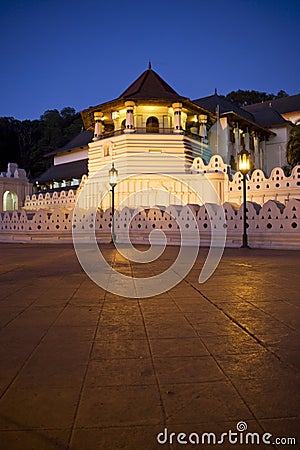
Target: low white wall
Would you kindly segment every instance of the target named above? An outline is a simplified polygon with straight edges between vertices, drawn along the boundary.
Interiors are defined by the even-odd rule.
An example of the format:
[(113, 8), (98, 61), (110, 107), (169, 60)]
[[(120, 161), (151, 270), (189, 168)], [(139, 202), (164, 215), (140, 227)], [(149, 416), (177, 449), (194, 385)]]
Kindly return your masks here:
[[(271, 173), (267, 178), (261, 170), (255, 170), (252, 174), (250, 180), (247, 180), (247, 200), (258, 203), (262, 205), (269, 200), (274, 200), (279, 201), (284, 204), (288, 203), (290, 199), (295, 198), (300, 199), (300, 166), (294, 167), (290, 176), (287, 178), (281, 168), (274, 168)], [(228, 190), (227, 197), (229, 202), (240, 204), (242, 203), (242, 176), (240, 172), (238, 172), (233, 176), (233, 181), (228, 183)]]
[[(206, 166), (201, 158), (195, 158), (189, 173), (181, 174), (180, 178), (187, 184), (183, 185), (174, 179), (167, 179), (158, 174), (142, 175), (122, 181), (115, 189), (115, 201), (116, 205), (127, 199), (126, 204), (130, 201), (135, 201), (131, 194), (144, 190), (149, 193), (143, 197), (143, 205), (155, 205), (151, 188), (157, 191), (157, 187), (171, 194), (175, 194), (181, 204), (188, 204), (199, 201), (199, 197), (207, 200), (207, 186), (206, 179), (210, 180), (220, 198), (221, 202), (228, 202), (240, 205), (242, 201), (242, 175), (238, 171), (230, 182), (228, 176), (228, 167), (219, 155), (214, 155)], [(262, 170), (255, 170), (247, 182), (247, 200), (262, 205), (269, 200), (276, 200), (286, 205), (293, 198), (300, 199), (300, 166), (295, 166), (288, 178), (280, 167), (272, 170), (270, 177), (266, 177)], [(63, 208), (70, 210), (74, 208), (79, 190), (83, 188), (87, 180), (87, 176), (83, 175), (79, 189), (62, 190), (58, 192), (34, 194), (26, 197), (24, 209), (34, 211), (41, 209), (50, 209)], [(108, 183), (96, 180), (87, 187), (85, 199), (85, 207), (88, 208), (96, 202), (100, 204), (101, 192), (108, 189)], [(108, 195), (101, 201), (101, 208), (106, 209), (111, 204), (110, 196)], [(193, 193), (187, 186), (192, 186), (198, 194)], [(202, 179), (205, 173), (205, 180)]]
[[(200, 246), (206, 246), (210, 244), (211, 224), (219, 229), (226, 228), (227, 234), (226, 247), (237, 247), (241, 245), (243, 229), (243, 209), (226, 202), (223, 206), (224, 215), (220, 206), (215, 205), (205, 206), (194, 205), (180, 206), (169, 206), (163, 209), (151, 208), (146, 210), (125, 208), (115, 213), (115, 230), (119, 243), (125, 239), (126, 230), (128, 229), (132, 243), (148, 243), (149, 232), (157, 228), (165, 233), (169, 245), (180, 245), (179, 222), (186, 231), (188, 236), (191, 231), (191, 245), (193, 237), (193, 230), (198, 227), (200, 235)], [(292, 199), (285, 205), (275, 201), (269, 201), (262, 206), (247, 201), (247, 215), (249, 243), (250, 247), (300, 249), (300, 200)], [(5, 242), (9, 241), (20, 242), (72, 242), (72, 227), (73, 211), (67, 212), (63, 210), (57, 209), (53, 211), (40, 210), (34, 213), (28, 213), (24, 210), (0, 213), (0, 241)], [(97, 239), (101, 242), (110, 242), (111, 210), (97, 212), (96, 217), (91, 212), (87, 211), (81, 216), (74, 217), (73, 225), (83, 237), (91, 228), (95, 229)], [(213, 223), (211, 220), (213, 213), (214, 217)]]

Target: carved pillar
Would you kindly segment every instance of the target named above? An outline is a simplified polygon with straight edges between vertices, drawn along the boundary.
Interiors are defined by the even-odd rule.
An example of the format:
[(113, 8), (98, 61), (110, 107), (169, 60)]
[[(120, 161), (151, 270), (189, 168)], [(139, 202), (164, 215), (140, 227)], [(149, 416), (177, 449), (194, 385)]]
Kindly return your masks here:
[(244, 134), (244, 138), (245, 148), (249, 153), (250, 151), (250, 136), (248, 130), (247, 128), (247, 130)]
[(253, 139), (254, 139), (254, 164), (256, 169), (261, 169), (260, 162), (259, 145), (259, 139), (256, 133)]
[(235, 129), (234, 127), (234, 136), (235, 140), (234, 151), (234, 155), (233, 155), (236, 161), (237, 161), (237, 154), (239, 153), (240, 149), (240, 130), (237, 122)]
[(172, 105), (174, 112), (174, 132), (177, 133), (181, 133), (182, 131), (182, 121), (181, 117), (182, 103), (173, 103)]
[(264, 138), (265, 139), (261, 142), (260, 157), (260, 168), (265, 171), (266, 170), (265, 165), (265, 159), (266, 143), (266, 139)]
[(207, 115), (199, 115), (199, 135), (202, 138), (203, 142), (207, 142), (207, 126), (206, 128), (207, 120)]
[(95, 124), (94, 134), (93, 141), (97, 141), (97, 140), (101, 139), (103, 128), (102, 120), (103, 118), (103, 113), (101, 112), (94, 112), (94, 116)]
[(126, 119), (124, 133), (130, 133), (135, 132), (134, 125), (134, 109), (135, 103), (131, 101), (127, 101), (126, 103), (125, 101), (126, 113)]

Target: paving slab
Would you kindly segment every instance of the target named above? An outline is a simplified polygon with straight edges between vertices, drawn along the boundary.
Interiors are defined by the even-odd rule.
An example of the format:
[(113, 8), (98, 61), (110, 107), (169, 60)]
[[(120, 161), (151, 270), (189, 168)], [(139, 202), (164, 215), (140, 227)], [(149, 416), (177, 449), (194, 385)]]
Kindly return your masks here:
[[(132, 298), (116, 295), (96, 285), (83, 271), (71, 245), (0, 244), (1, 263), (0, 268), (0, 450), (7, 450), (90, 450), (139, 450), (197, 448), (195, 440), (199, 439), (199, 448), (241, 449), (300, 448), (299, 390), (300, 380), (299, 332), (300, 316), (299, 277), (300, 251), (245, 249), (226, 249), (218, 268), (207, 282), (199, 285), (198, 278), (208, 250), (201, 248), (193, 268), (179, 284), (170, 290), (149, 298)], [(170, 266), (178, 254), (178, 248), (168, 247), (159, 261), (146, 264), (125, 261), (112, 244), (101, 245), (102, 252), (115, 268), (128, 276), (149, 277)], [(265, 432), (272, 434), (270, 446), (261, 441), (252, 444), (219, 442), (221, 434), (229, 431), (246, 440), (246, 432), (255, 433), (260, 440)], [(275, 442), (276, 438), (296, 438), (294, 445)]]

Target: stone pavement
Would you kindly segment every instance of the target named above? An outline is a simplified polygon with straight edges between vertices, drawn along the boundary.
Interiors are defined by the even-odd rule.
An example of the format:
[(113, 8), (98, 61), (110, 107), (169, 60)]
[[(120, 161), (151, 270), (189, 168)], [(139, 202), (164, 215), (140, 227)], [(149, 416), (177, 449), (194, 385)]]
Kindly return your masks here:
[[(107, 293), (92, 282), (82, 270), (70, 245), (0, 244), (0, 450), (28, 450), (69, 449), (80, 450), (140, 450), (194, 448), (248, 449), (299, 448), (299, 362), (299, 271), (300, 251), (227, 249), (217, 270), (207, 283), (201, 285), (196, 282), (207, 250), (202, 250), (191, 273), (177, 286), (170, 291), (150, 299), (130, 299)], [(247, 432), (272, 433), (272, 443), (276, 437), (297, 437), (297, 445), (262, 445), (230, 444), (192, 446), (177, 443), (178, 434), (169, 437), (170, 433), (184, 433), (190, 438), (189, 433), (215, 432), (218, 438), (230, 429), (234, 432), (239, 421), (247, 422)], [(125, 273), (149, 276), (169, 264), (178, 251), (175, 247), (169, 247), (157, 263), (141, 267), (125, 262), (110, 244), (101, 247), (108, 260)], [(159, 444), (155, 437), (168, 428), (168, 444)], [(179, 440), (187, 439), (182, 434)]]

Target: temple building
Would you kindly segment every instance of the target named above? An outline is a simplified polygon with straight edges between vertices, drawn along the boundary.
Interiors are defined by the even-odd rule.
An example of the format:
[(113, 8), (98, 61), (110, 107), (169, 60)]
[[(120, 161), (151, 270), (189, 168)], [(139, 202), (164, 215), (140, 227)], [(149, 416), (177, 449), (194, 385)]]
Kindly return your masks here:
[(300, 95), (283, 98), (269, 102), (251, 105), (241, 108), (227, 101), (215, 92), (212, 96), (192, 100), (180, 95), (159, 76), (149, 65), (148, 69), (144, 72), (117, 98), (84, 110), (81, 113), (85, 129), (65, 146), (49, 154), (54, 157), (54, 165), (38, 178), (38, 185), (43, 188), (66, 188), (78, 185), (83, 174), (92, 175), (109, 161), (122, 156), (144, 152), (159, 152), (183, 157), (185, 161), (184, 171), (189, 170), (195, 158), (201, 157), (206, 164), (213, 155), (220, 155), (225, 163), (235, 172), (238, 152), (244, 147), (251, 152), (253, 169), (262, 169), (267, 176), (274, 167), (282, 167), (286, 162), (285, 152), (291, 123), (296, 123), (300, 118)]
[(0, 211), (7, 211), (16, 210), (20, 208), (24, 203), (25, 199), (27, 195), (31, 194), (32, 190), (32, 185), (27, 178), (25, 170), (18, 167), (18, 165), (14, 163), (9, 163), (6, 172), (0, 172)]
[[(82, 184), (82, 177), (89, 180), (102, 170), (107, 171), (89, 187), (89, 199), (84, 207), (88, 207), (96, 201), (100, 201), (99, 193), (108, 187), (108, 168), (116, 161), (118, 172), (135, 178), (118, 186), (116, 193), (117, 205), (133, 193), (164, 185), (164, 189), (177, 195), (183, 203), (197, 203), (197, 197), (185, 194), (175, 181), (162, 180), (160, 173), (171, 175), (180, 174), (181, 179), (189, 186), (196, 182), (196, 190), (201, 192), (204, 188), (201, 184), (199, 174), (209, 173), (210, 180), (222, 202), (234, 200), (240, 202), (239, 186), (228, 186), (234, 178), (237, 167), (237, 156), (243, 147), (250, 152), (253, 171), (260, 170), (258, 177), (267, 179), (275, 168), (282, 167), (286, 164), (286, 146), (292, 125), (300, 121), (300, 95), (282, 98), (274, 101), (239, 107), (227, 101), (215, 91), (213, 95), (193, 100), (179, 94), (154, 71), (149, 63), (148, 68), (116, 99), (87, 108), (81, 112), (84, 127), (80, 134), (63, 147), (48, 154), (53, 158), (53, 165), (37, 179), (35, 184), (36, 196), (26, 201), (25, 208), (29, 209), (58, 204), (57, 193), (64, 192), (64, 196), (68, 195), (69, 207), (73, 204), (78, 187)], [(143, 206), (148, 205), (153, 206), (158, 199), (150, 200), (151, 194), (149, 198), (143, 198)], [(109, 207), (109, 200), (99, 203), (102, 209)], [(267, 196), (261, 196), (260, 203), (271, 195), (268, 190)], [(132, 207), (136, 206), (140, 200), (132, 200)], [(37, 202), (37, 196), (39, 192), (43, 194)], [(66, 201), (61, 194), (61, 202)], [(272, 185), (266, 182), (267, 189)], [(251, 198), (256, 201), (255, 193)], [(290, 197), (285, 192), (284, 198)], [(287, 189), (291, 184), (287, 182)]]

